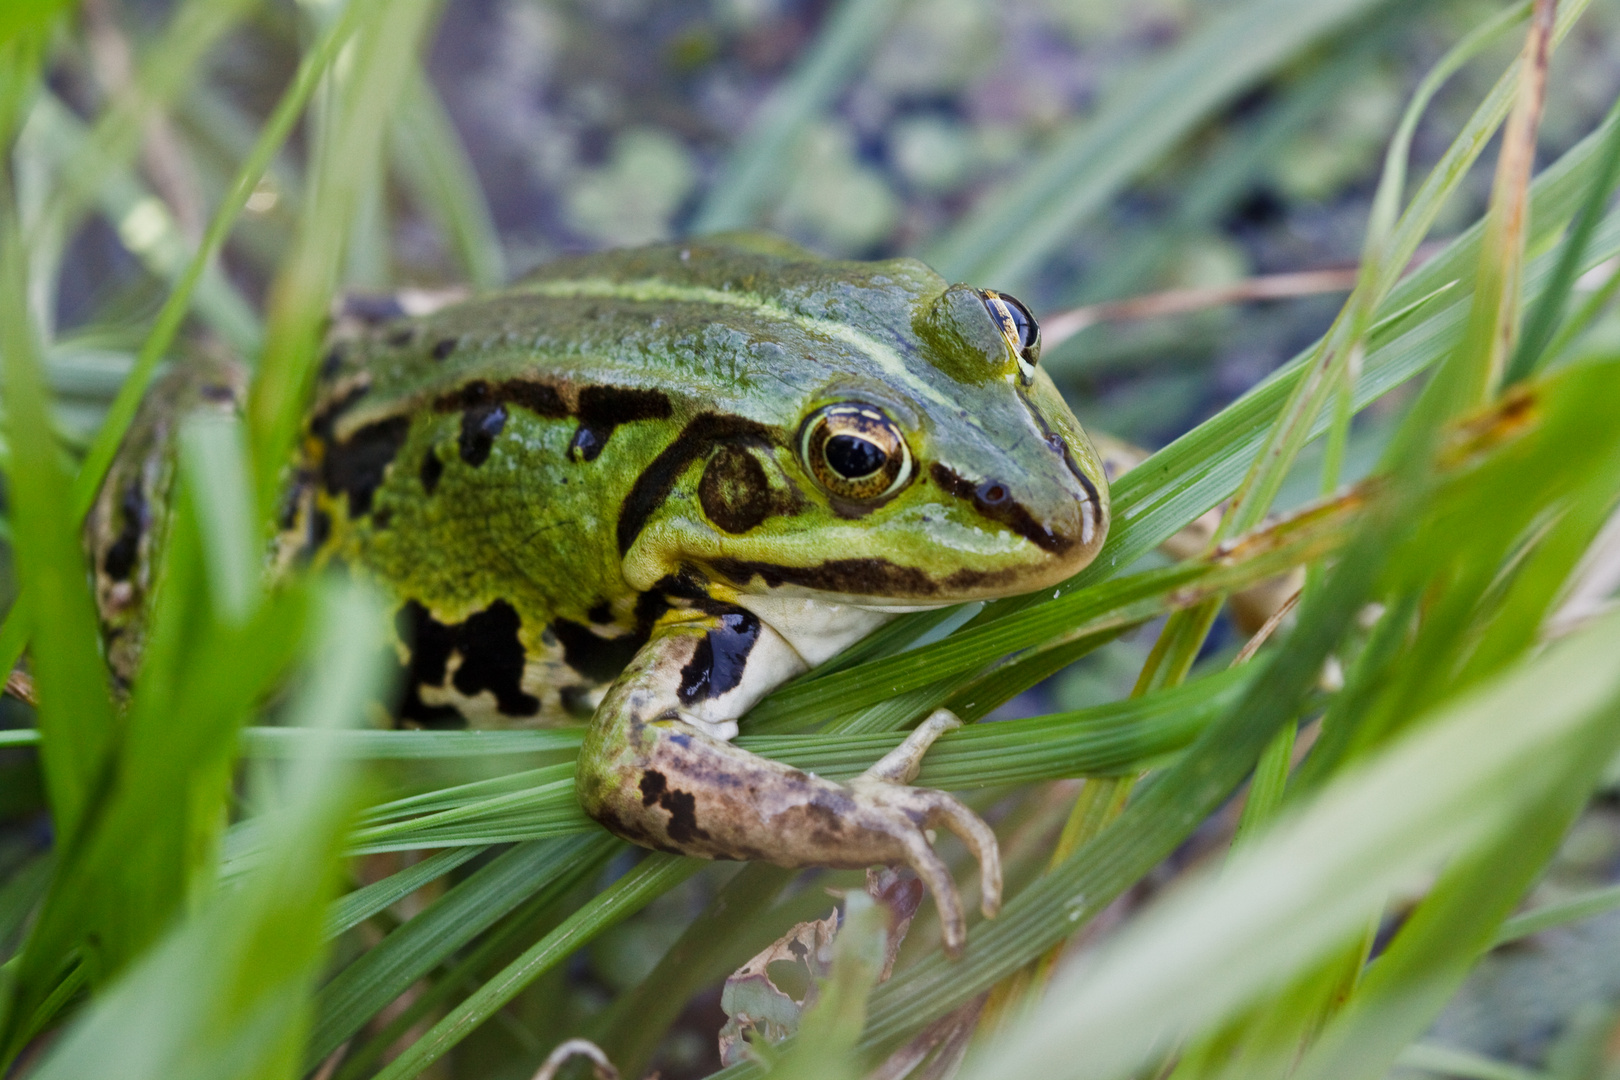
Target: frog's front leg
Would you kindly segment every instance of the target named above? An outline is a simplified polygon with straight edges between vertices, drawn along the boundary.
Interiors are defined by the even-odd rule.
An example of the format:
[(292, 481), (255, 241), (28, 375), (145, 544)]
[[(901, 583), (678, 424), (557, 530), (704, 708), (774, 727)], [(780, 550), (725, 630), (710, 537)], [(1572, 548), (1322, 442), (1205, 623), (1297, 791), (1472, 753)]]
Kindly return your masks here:
[(768, 861), (783, 866), (862, 867), (903, 862), (911, 865), (936, 896), (947, 954), (958, 955), (966, 937), (963, 910), (950, 874), (930, 843), (927, 830), (944, 827), (960, 836), (981, 864), (982, 909), (988, 918), (999, 908), (1001, 881), (998, 845), (987, 824), (944, 792), (908, 786), (931, 742), (959, 721), (941, 709), (862, 776), (842, 785), (731, 746), (737, 718), (770, 688), (805, 669), (803, 659), (770, 627), (742, 609), (718, 609), (663, 623), (608, 692), (597, 711), (581, 751), (577, 776), (579, 799), (588, 813), (616, 834), (643, 845), (696, 857)]

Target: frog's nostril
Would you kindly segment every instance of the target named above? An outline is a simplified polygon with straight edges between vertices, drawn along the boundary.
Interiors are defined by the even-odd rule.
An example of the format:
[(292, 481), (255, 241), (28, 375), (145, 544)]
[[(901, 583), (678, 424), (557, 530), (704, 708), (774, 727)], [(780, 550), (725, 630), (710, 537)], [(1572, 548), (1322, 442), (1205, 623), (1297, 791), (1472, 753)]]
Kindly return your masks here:
[(999, 506), (1008, 500), (1010, 493), (1004, 485), (995, 481), (987, 481), (979, 486), (976, 492), (978, 501), (987, 506)]

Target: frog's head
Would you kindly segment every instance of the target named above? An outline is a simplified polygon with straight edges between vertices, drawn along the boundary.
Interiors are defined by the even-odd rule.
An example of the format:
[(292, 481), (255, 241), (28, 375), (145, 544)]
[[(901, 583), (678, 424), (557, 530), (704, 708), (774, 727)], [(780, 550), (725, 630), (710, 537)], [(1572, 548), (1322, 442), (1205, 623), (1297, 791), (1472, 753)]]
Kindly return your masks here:
[(745, 594), (805, 597), (885, 609), (928, 606), (1035, 591), (1065, 580), (1090, 562), (1103, 543), (1109, 520), (1107, 485), (1098, 456), (1039, 361), (1039, 328), (1027, 309), (1010, 295), (948, 283), (915, 260), (840, 264), (817, 261), (796, 278), (791, 268), (774, 270), (772, 279), (786, 282), (769, 304), (784, 315), (770, 332), (771, 379), (747, 394), (689, 417), (654, 486), (627, 501), (634, 534), (620, 533), (626, 577), (640, 589), (681, 566), (694, 566)]

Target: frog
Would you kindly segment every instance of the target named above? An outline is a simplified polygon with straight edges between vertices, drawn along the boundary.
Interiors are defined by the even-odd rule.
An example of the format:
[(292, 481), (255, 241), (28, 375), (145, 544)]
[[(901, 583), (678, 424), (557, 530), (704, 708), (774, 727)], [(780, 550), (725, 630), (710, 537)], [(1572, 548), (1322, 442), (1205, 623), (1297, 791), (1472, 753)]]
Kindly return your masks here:
[[(384, 305), (333, 337), (322, 359), (288, 484), (275, 565), (340, 566), (379, 585), (393, 603), (399, 693), (391, 714), (398, 726), (500, 728), (585, 723), (575, 782), (583, 811), (614, 834), (647, 848), (707, 859), (762, 860), (794, 868), (909, 864), (935, 896), (946, 953), (961, 955), (967, 924), (954, 881), (933, 843), (940, 828), (958, 835), (979, 865), (981, 911), (991, 918), (1001, 903), (1000, 857), (994, 830), (953, 795), (911, 785), (930, 744), (960, 721), (937, 709), (862, 776), (842, 784), (745, 751), (732, 742), (747, 711), (772, 689), (805, 674), (902, 613), (1045, 590), (1077, 574), (1100, 550), (1109, 527), (1108, 479), (1092, 443), (1040, 362), (1040, 327), (1026, 305), (1002, 291), (949, 282), (919, 260), (836, 261), (760, 233), (725, 235), (559, 258), (500, 290), (448, 304)], [(131, 640), (139, 559), (155, 528), (153, 468), (115, 465), (87, 526), (104, 619)], [(197, 408), (239, 403), (241, 380), (219, 377), (186, 398)], [(166, 420), (136, 423), (147, 444), (161, 443)]]

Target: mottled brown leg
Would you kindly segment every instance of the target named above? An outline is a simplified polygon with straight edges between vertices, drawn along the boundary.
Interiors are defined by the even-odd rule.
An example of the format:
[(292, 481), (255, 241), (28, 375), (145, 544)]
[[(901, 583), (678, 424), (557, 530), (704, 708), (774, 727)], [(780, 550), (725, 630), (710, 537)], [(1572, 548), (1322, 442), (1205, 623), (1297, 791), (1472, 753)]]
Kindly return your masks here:
[(618, 835), (647, 846), (700, 857), (765, 860), (779, 865), (853, 868), (903, 862), (913, 867), (936, 896), (947, 954), (958, 955), (967, 937), (962, 907), (950, 874), (930, 845), (926, 830), (943, 827), (960, 836), (981, 864), (982, 911), (989, 917), (999, 908), (1001, 881), (998, 846), (993, 832), (972, 812), (944, 792), (907, 786), (931, 741), (957, 723), (948, 712), (935, 713), (897, 749), (849, 784), (840, 784), (753, 754), (683, 721), (669, 675), (690, 665), (702, 623), (687, 623), (654, 638), (609, 691), (595, 717), (579, 757), (577, 789), (585, 811)]

